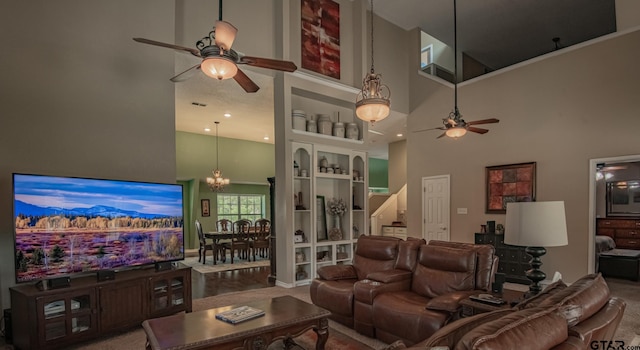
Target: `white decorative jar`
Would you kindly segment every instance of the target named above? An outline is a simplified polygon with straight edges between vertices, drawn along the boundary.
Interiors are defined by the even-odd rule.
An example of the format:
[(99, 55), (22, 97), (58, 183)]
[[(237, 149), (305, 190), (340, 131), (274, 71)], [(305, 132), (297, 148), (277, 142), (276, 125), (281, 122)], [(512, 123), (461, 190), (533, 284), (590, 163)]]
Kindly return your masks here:
[(329, 116), (330, 115), (321, 114), (319, 116), (318, 114), (317, 125), (318, 133), (326, 135), (332, 135), (332, 122)]
[(345, 128), (344, 123), (340, 122), (336, 122), (334, 123), (333, 124), (333, 136), (341, 138), (344, 138), (345, 136)]
[(359, 140), (359, 128), (357, 124), (352, 122), (347, 124), (346, 131), (346, 136), (348, 139)]
[(318, 132), (317, 127), (316, 121), (312, 119), (306, 121), (306, 130), (307, 132), (316, 133)]

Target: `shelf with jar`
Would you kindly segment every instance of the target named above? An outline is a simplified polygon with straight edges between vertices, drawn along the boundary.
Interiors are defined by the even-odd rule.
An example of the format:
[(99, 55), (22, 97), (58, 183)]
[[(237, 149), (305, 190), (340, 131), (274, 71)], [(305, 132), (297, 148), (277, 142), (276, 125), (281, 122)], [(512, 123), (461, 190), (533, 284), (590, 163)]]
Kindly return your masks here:
[(296, 134), (307, 135), (315, 137), (319, 139), (332, 140), (341, 139), (339, 140), (362, 144), (364, 139), (364, 123), (355, 116), (354, 106), (351, 100), (347, 103), (311, 92), (293, 88), (292, 91), (291, 102), (292, 106), (291, 117), (292, 132)]

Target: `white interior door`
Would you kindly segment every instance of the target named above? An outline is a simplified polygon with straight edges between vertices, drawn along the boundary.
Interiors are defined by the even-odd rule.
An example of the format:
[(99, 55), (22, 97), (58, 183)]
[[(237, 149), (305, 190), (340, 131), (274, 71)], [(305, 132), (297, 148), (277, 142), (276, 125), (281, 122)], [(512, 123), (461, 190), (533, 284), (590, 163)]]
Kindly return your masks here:
[(427, 242), (432, 239), (450, 241), (449, 229), (450, 221), (450, 175), (441, 175), (439, 176), (426, 177), (422, 178), (423, 198), (423, 237)]

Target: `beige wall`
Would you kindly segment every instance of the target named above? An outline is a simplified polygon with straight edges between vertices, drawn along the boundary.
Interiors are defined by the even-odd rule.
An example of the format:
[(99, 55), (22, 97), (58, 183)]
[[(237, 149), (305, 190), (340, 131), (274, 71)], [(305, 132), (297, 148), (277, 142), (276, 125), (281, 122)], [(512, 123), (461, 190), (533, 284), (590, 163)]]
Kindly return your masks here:
[(617, 31), (623, 31), (635, 27), (640, 26), (640, 16), (637, 14), (640, 14), (640, 1), (634, 0), (616, 0), (615, 3), (616, 9), (616, 13)]
[[(589, 159), (604, 157), (637, 154), (640, 144), (637, 132), (640, 128), (640, 86), (640, 68), (636, 62), (640, 52), (640, 30), (622, 36), (573, 49), (569, 48), (465, 83), (459, 86), (459, 107), (466, 121), (495, 117), (500, 119), (500, 123), (486, 126), (492, 131), (484, 135), (470, 134), (459, 140), (437, 139), (438, 131), (408, 134), (408, 224), (411, 235), (420, 236), (421, 204), (420, 186), (422, 177), (446, 174), (451, 174), (451, 240), (473, 242), (473, 234), (488, 219), (504, 224), (504, 215), (485, 215), (485, 166), (535, 161), (537, 165), (537, 201), (565, 200), (570, 246), (548, 249), (543, 268), (548, 274), (558, 270), (570, 282), (587, 273), (589, 234)], [(441, 125), (441, 119), (451, 111), (453, 90), (449, 87), (432, 82), (417, 82), (429, 88), (422, 103), (409, 115), (409, 130)], [(468, 208), (468, 215), (455, 214), (458, 207)]]
[(407, 183), (407, 144), (405, 140), (394, 142), (389, 144), (388, 150), (389, 154), (388, 161), (388, 183), (389, 193), (396, 193)]
[(165, 182), (175, 182), (175, 153), (174, 88), (166, 79), (174, 72), (172, 55), (158, 55), (132, 40), (133, 36), (149, 37), (158, 35), (167, 40), (173, 40), (174, 1), (143, 0), (132, 2), (127, 0), (97, 1), (66, 0), (62, 1), (4, 2), (0, 17), (4, 30), (0, 31), (3, 50), (0, 56), (0, 164), (0, 281), (3, 308), (9, 307), (9, 294), (7, 288), (14, 284), (12, 199), (11, 178), (12, 172)]

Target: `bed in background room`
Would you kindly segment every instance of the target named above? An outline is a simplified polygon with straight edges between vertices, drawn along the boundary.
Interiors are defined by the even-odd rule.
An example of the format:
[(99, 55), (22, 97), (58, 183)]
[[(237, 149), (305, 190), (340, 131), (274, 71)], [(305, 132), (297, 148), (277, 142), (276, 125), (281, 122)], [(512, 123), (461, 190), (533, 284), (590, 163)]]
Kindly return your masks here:
[(596, 235), (595, 244), (595, 263), (596, 261), (595, 270), (596, 272), (599, 271), (599, 263), (600, 253), (614, 249), (616, 248), (615, 241), (610, 236), (602, 235)]

